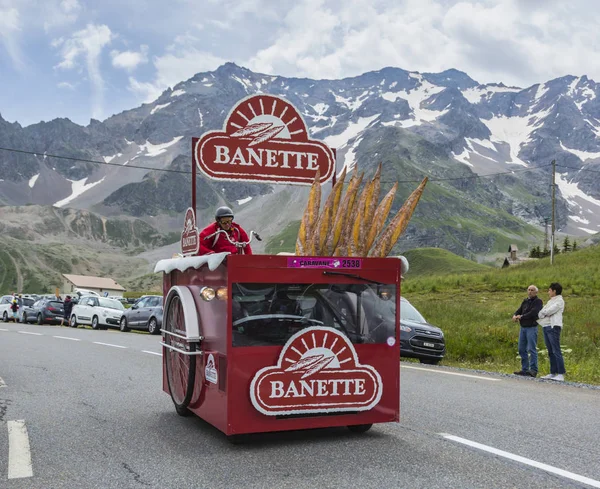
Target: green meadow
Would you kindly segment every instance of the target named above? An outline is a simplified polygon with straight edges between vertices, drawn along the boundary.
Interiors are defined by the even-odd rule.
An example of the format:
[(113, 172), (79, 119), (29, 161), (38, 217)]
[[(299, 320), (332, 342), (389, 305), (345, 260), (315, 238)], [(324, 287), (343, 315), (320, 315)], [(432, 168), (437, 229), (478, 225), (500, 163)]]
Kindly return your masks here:
[[(418, 308), (428, 321), (444, 329), (447, 345), (447, 355), (441, 364), (508, 373), (521, 369), (517, 350), (519, 326), (510, 319), (526, 295), (527, 286), (534, 283), (540, 290), (539, 296), (546, 303), (548, 285), (552, 282), (561, 282), (566, 306), (561, 344), (565, 359), (568, 381), (600, 384), (600, 246), (592, 246), (570, 253), (557, 255), (553, 266), (548, 258), (530, 261), (504, 269), (478, 265), (442, 250), (430, 249), (413, 250), (405, 253), (411, 266), (402, 283), (402, 294)], [(549, 365), (542, 332), (539, 327), (538, 342), (540, 376), (549, 373)]]

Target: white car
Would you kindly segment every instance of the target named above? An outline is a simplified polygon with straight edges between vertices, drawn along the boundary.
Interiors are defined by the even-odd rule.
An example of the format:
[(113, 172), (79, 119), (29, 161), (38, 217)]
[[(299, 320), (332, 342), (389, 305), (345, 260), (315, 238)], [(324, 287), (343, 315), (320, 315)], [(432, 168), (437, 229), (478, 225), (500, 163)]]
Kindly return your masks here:
[(97, 292), (86, 289), (78, 288), (77, 287), (74, 291), (80, 298), (84, 296), (89, 296), (102, 297)]
[(81, 297), (78, 303), (74, 305), (71, 314), (70, 323), (71, 327), (77, 327), (80, 325), (90, 325), (94, 329), (108, 329), (109, 326), (119, 327), (120, 320), (125, 309), (120, 301), (112, 299), (90, 295)]
[(13, 297), (12, 295), (5, 295), (0, 298), (0, 316), (3, 321), (7, 322), (10, 317), (12, 317), (12, 310), (10, 309)]

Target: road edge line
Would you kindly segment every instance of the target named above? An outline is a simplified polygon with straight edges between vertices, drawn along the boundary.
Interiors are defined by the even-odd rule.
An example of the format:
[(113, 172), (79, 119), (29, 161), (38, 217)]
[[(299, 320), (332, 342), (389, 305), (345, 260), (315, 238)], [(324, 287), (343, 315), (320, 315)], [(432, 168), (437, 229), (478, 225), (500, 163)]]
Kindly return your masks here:
[(8, 479), (24, 478), (33, 476), (33, 472), (29, 438), (26, 425), (24, 420), (17, 420), (13, 421), (7, 421), (8, 436), (9, 442), (8, 465)]
[(581, 483), (600, 489), (600, 481), (599, 481), (543, 463), (539, 462), (492, 447), (453, 435), (445, 433), (438, 433), (444, 438), (453, 441), (502, 457), (557, 475)]
[(401, 368), (406, 368), (416, 370), (424, 371), (434, 373), (449, 375), (459, 376), (463, 377), (479, 379), (489, 381), (503, 381), (500, 379), (490, 377), (478, 376), (470, 374), (465, 374), (454, 372), (450, 372), (441, 370), (418, 367), (406, 365), (401, 365)]

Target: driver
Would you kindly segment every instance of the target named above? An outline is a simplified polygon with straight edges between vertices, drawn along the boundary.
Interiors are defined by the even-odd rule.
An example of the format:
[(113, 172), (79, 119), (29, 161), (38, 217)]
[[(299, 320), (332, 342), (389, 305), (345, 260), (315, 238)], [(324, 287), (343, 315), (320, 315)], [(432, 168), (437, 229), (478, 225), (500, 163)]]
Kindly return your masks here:
[(232, 210), (228, 207), (224, 206), (217, 209), (215, 215), (215, 223), (210, 224), (201, 231), (199, 236), (200, 242), (200, 246), (199, 255), (212, 254), (212, 253), (229, 252), (232, 254), (241, 254), (252, 255), (252, 250), (249, 243), (242, 247), (238, 247), (232, 244), (223, 233), (210, 237), (218, 231), (223, 230), (228, 234), (230, 239), (235, 242), (249, 242), (248, 236), (244, 229), (238, 224), (233, 222), (234, 216)]

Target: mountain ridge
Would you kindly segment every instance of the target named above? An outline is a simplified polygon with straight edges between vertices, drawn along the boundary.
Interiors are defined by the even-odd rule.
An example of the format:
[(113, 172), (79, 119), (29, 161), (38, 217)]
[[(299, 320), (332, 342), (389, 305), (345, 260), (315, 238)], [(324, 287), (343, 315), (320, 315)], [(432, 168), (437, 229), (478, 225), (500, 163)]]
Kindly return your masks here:
[[(40, 156), (28, 157), (0, 154), (0, 203), (22, 205), (28, 202), (88, 209), (107, 215), (132, 214), (148, 221), (159, 219), (167, 232), (177, 230), (184, 201), (189, 201), (191, 182), (188, 174), (164, 173), (165, 169), (185, 168), (191, 160), (191, 138), (208, 130), (221, 128), (224, 119), (238, 100), (254, 93), (269, 93), (289, 99), (302, 114), (313, 137), (321, 139), (338, 150), (338, 169), (357, 165), (369, 172), (381, 161), (390, 166), (393, 177), (403, 180), (405, 174), (438, 178), (465, 178), (454, 185), (440, 182), (451, 194), (453, 212), (478, 213), (473, 206), (485, 206), (496, 214), (503, 211), (525, 221), (519, 237), (536, 240), (540, 234), (525, 230), (527, 223), (537, 225), (550, 214), (550, 176), (547, 165), (554, 158), (560, 166), (558, 184), (558, 228), (566, 233), (588, 236), (600, 230), (600, 218), (595, 211), (600, 204), (600, 184), (590, 171), (600, 166), (600, 86), (586, 76), (568, 75), (522, 89), (493, 83), (481, 84), (455, 68), (438, 73), (421, 73), (390, 67), (339, 80), (315, 80), (257, 73), (229, 62), (211, 72), (200, 73), (167, 89), (154, 101), (81, 127), (64, 118), (24, 127), (0, 119), (0, 146), (9, 147), (33, 141)], [(274, 230), (298, 218), (305, 189), (292, 189), (288, 193), (297, 204), (265, 219), (257, 215), (265, 205), (278, 202), (283, 188), (242, 183), (212, 182), (200, 178), (201, 196), (198, 215), (209, 220), (213, 208), (222, 203), (230, 204), (251, 225)], [(43, 152), (112, 163), (117, 166), (78, 164), (43, 157)], [(493, 228), (506, 220), (498, 216), (487, 223), (490, 237), (498, 230)], [(411, 226), (406, 237), (423, 237), (423, 232)], [(514, 171), (520, 171), (483, 180), (481, 175)], [(437, 207), (449, 223), (457, 217)], [(122, 166), (148, 166), (151, 170), (123, 169)], [(435, 229), (426, 228), (425, 235), (437, 236)], [(474, 253), (488, 249), (480, 243)], [(479, 181), (476, 189), (469, 181)], [(436, 244), (449, 245), (445, 239)]]

